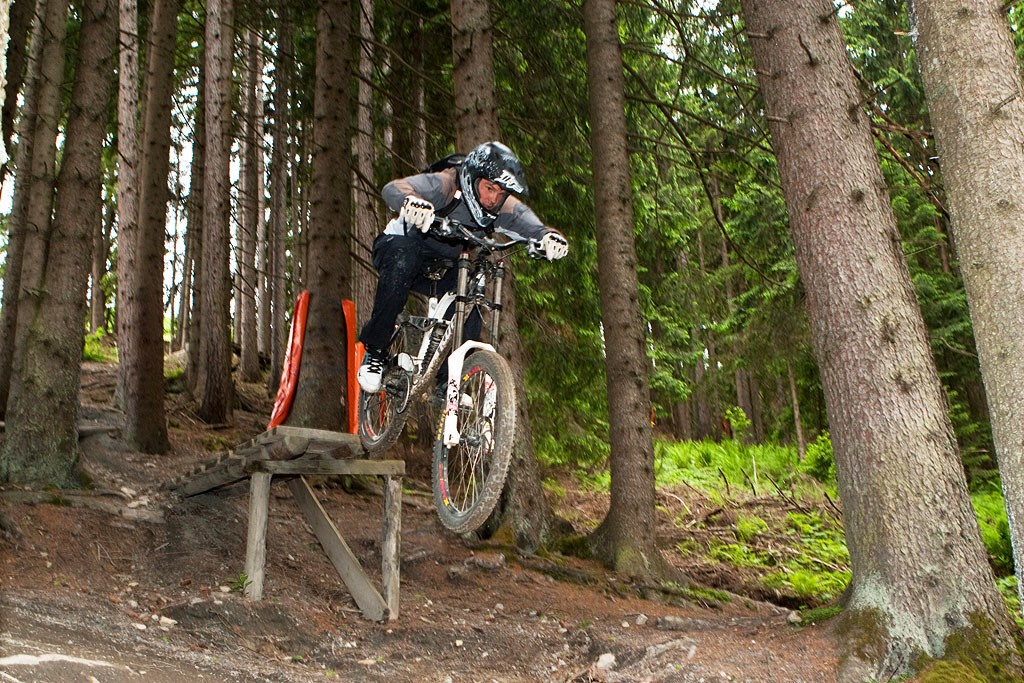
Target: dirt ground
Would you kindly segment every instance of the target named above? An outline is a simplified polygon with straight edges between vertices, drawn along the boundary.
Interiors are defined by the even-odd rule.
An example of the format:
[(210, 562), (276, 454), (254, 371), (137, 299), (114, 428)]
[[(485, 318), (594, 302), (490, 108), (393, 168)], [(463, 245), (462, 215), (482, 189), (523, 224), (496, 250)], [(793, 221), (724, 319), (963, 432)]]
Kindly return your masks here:
[[(254, 604), (237, 591), (243, 579), (248, 506), (244, 488), (178, 500), (164, 485), (263, 430), (271, 405), (252, 387), (230, 425), (213, 428), (200, 424), (177, 394), (167, 400), (173, 452), (159, 457), (128, 451), (116, 430), (99, 429), (82, 438), (82, 465), (93, 481), (90, 490), (68, 493), (0, 489), (0, 682), (245, 681), (590, 682), (742, 682), (833, 683), (836, 679), (836, 639), (829, 626), (793, 626), (791, 608), (769, 602), (740, 577), (682, 565), (696, 583), (734, 592), (727, 602), (687, 601), (644, 587), (589, 562), (557, 556), (525, 556), (505, 546), (463, 540), (444, 531), (432, 510), (426, 455), (410, 451), (402, 514), (400, 618), (390, 624), (365, 621), (296, 507), (287, 486), (274, 484), (271, 497), (265, 600)], [(318, 480), (318, 496), (374, 582), (380, 579), (381, 496), (368, 486), (347, 491), (338, 481)], [(109, 406), (115, 373), (109, 365), (85, 364), (82, 397), (84, 425), (116, 426), (121, 416)], [(568, 481), (566, 495), (552, 502), (558, 512), (582, 529), (601, 520), (606, 502), (602, 495), (575, 490)], [(665, 492), (665, 507), (679, 510), (700, 507), (682, 491)], [(680, 531), (666, 522), (661, 541), (671, 559)]]

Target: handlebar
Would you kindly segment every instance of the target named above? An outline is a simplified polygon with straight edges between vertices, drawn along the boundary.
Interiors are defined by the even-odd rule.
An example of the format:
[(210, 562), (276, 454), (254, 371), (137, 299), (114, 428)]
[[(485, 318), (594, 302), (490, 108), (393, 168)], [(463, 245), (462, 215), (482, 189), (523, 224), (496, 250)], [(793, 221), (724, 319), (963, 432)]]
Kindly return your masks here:
[[(436, 217), (429, 231), (448, 239), (454, 238), (477, 246), (489, 252), (506, 251), (525, 243), (515, 240), (510, 240), (502, 242), (489, 238), (476, 235), (462, 223), (447, 217)], [(530, 239), (526, 244), (530, 256), (537, 258), (539, 241)]]

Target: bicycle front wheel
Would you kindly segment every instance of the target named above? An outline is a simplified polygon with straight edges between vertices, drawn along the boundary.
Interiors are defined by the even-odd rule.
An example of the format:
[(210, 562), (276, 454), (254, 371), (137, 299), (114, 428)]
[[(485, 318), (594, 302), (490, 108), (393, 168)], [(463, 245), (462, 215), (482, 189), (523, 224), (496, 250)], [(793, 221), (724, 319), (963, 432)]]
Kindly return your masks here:
[(458, 420), (460, 439), (458, 444), (449, 448), (444, 445), (440, 427), (434, 447), (432, 475), (435, 504), (441, 522), (447, 529), (460, 534), (472, 532), (482, 526), (498, 503), (510, 463), (516, 426), (516, 395), (512, 373), (506, 360), (496, 353), (488, 350), (479, 350), (467, 356), (461, 380)]

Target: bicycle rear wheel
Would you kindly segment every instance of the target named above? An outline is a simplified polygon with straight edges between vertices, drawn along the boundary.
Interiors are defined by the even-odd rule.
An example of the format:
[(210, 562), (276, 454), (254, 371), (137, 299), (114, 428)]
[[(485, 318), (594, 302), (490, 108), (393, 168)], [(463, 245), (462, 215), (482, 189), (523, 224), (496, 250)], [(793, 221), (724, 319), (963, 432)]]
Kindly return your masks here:
[(460, 385), (459, 427), (461, 441), (451, 448), (444, 446), (440, 426), (435, 443), (432, 463), (435, 506), (442, 524), (451, 531), (461, 534), (474, 531), (483, 525), (499, 501), (510, 463), (516, 425), (516, 396), (513, 376), (506, 360), (496, 353), (488, 350), (479, 350), (467, 356)]
[(381, 389), (375, 393), (359, 392), (359, 419), (358, 432), (362, 446), (370, 453), (380, 453), (395, 444), (402, 432), (409, 415), (408, 407), (412, 394), (412, 375), (396, 363), (397, 356), (406, 350), (407, 334), (403, 327), (399, 326), (394, 335), (388, 350), (388, 359), (382, 376)]

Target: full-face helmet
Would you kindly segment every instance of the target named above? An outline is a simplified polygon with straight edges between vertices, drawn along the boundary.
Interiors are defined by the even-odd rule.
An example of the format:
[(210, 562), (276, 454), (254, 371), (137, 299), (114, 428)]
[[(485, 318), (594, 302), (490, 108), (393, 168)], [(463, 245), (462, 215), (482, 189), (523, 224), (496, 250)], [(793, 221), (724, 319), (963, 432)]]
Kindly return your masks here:
[(468, 153), (459, 170), (459, 180), (461, 192), (474, 219), (480, 226), (487, 227), (494, 221), (504, 199), (488, 209), (481, 204), (479, 184), (482, 179), (490, 180), (498, 185), (508, 194), (527, 195), (528, 191), (521, 163), (512, 151), (505, 145), (499, 142), (488, 142), (478, 146)]

